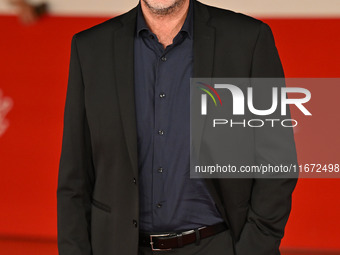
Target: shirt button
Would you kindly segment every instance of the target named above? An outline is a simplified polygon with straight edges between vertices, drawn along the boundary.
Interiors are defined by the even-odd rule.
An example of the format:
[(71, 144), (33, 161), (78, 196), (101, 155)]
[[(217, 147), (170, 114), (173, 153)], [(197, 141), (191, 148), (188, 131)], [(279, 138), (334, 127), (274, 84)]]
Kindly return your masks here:
[(161, 208), (162, 206), (161, 202), (160, 204), (159, 202), (157, 205), (157, 208)]
[(160, 135), (164, 135), (164, 131), (163, 130), (159, 130), (158, 133)]
[(163, 172), (163, 168), (161, 167), (159, 167), (158, 170), (159, 173), (162, 173)]
[(137, 182), (135, 178), (133, 178), (133, 183), (136, 184)]
[(133, 220), (133, 224), (135, 227), (136, 229), (138, 225), (137, 226), (137, 221), (135, 220)]
[(165, 97), (165, 93), (160, 93), (159, 96), (160, 98), (164, 98)]
[(161, 59), (164, 63), (167, 59), (165, 56), (162, 56)]

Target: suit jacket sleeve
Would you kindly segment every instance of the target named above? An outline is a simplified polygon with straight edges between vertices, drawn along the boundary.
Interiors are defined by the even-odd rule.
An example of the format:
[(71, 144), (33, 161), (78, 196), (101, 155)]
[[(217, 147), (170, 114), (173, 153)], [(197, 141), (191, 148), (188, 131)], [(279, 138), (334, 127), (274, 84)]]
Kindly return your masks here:
[[(246, 223), (241, 233), (240, 238), (235, 245), (236, 255), (276, 255), (280, 254), (279, 248), (281, 240), (284, 234), (284, 230), (291, 208), (291, 195), (295, 187), (297, 179), (297, 174), (292, 178), (277, 178), (273, 179), (255, 178), (253, 181), (252, 194)], [(292, 128), (279, 127), (275, 128), (255, 128), (255, 151), (257, 164), (267, 164), (278, 165), (282, 163), (296, 165), (297, 163), (295, 146)], [(261, 23), (260, 29), (253, 55), (252, 66), (252, 77), (263, 78), (270, 77), (275, 78), (284, 77), (282, 66), (279, 57), (271, 30), (265, 23)], [(290, 119), (289, 111), (285, 119)], [(278, 118), (282, 117), (277, 115)]]
[(61, 155), (59, 169), (57, 195), (58, 244), (59, 255), (91, 255), (90, 230), (91, 204), (91, 196), (92, 192), (91, 177), (93, 172), (93, 168), (89, 129), (86, 116), (84, 101), (84, 86), (82, 78), (81, 68), (77, 48), (77, 41), (75, 34), (72, 39), (68, 83), (64, 114), (64, 124)]

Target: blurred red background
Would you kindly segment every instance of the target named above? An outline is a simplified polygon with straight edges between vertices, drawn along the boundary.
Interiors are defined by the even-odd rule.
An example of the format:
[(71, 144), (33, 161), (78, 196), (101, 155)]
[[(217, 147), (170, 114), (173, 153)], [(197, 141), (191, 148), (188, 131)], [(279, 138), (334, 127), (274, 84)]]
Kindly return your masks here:
[[(107, 19), (108, 18), (68, 17), (46, 17), (33, 26), (21, 26), (15, 16), (1, 15), (0, 20), (0, 88), (5, 96), (12, 98), (13, 107), (6, 117), (10, 123), (8, 130), (0, 137), (0, 167), (1, 171), (0, 186), (0, 239), (7, 240), (7, 245), (0, 241), (0, 254), (14, 254), (9, 247), (16, 246), (10, 240), (28, 240), (36, 239), (42, 241), (41, 252), (35, 254), (45, 254), (43, 242), (51, 244), (56, 255), (56, 194), (58, 167), (61, 148), (63, 114), (66, 92), (71, 37), (75, 33)], [(287, 77), (340, 77), (340, 19), (291, 19), (264, 19), (272, 28)], [(293, 206), (282, 247), (288, 249), (327, 250), (340, 251), (340, 202), (340, 179), (300, 179), (293, 195)], [(304, 162), (314, 162), (327, 156), (327, 150), (334, 150), (338, 148), (313, 148), (320, 151), (320, 158), (315, 159), (306, 146), (313, 137), (299, 133), (296, 137), (299, 159)], [(334, 133), (325, 131), (314, 134), (326, 142), (333, 139)], [(340, 87), (334, 93), (339, 95)]]

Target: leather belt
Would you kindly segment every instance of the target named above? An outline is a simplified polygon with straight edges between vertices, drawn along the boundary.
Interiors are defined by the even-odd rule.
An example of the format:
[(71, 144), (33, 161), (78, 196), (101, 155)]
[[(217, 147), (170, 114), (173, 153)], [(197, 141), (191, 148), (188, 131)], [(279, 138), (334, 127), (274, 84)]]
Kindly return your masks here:
[(214, 235), (222, 232), (227, 229), (227, 225), (223, 222), (214, 225), (201, 227), (201, 228), (194, 229), (178, 233), (171, 232), (173, 233), (150, 234), (141, 232), (139, 235), (139, 245), (149, 247), (154, 251), (170, 250), (174, 248), (180, 248), (188, 244), (194, 243), (199, 244), (200, 240)]

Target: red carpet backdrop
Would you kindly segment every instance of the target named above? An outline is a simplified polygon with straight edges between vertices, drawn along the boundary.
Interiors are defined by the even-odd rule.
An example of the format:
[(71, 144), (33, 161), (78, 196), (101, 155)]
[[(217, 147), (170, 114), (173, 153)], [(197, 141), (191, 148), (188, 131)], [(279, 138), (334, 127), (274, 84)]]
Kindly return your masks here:
[[(55, 245), (57, 233), (56, 224), (56, 192), (58, 168), (61, 145), (64, 105), (65, 101), (71, 38), (73, 34), (110, 18), (136, 5), (138, 1), (75, 1), (58, 0), (50, 2), (50, 13), (35, 24), (23, 27), (4, 0), (0, 5), (0, 188), (0, 240), (24, 240), (37, 239)], [(340, 77), (340, 6), (338, 1), (279, 1), (266, 0), (224, 1), (202, 1), (202, 2), (246, 13), (267, 22), (272, 28), (287, 77)], [(282, 249), (332, 251), (340, 255), (340, 179), (300, 179), (293, 195), (293, 207), (282, 245)], [(318, 160), (327, 159), (327, 153), (339, 153), (339, 147), (328, 147), (329, 141), (332, 141), (335, 130), (330, 132), (326, 129), (314, 134), (299, 132), (296, 136), (299, 160), (306, 162), (315, 160), (313, 150), (307, 146), (311, 139), (319, 139), (325, 146), (318, 149)], [(12, 254), (7, 244), (3, 241), (0, 244), (0, 254)], [(340, 95), (340, 85), (334, 93)], [(24, 250), (15, 254), (25, 254)]]

